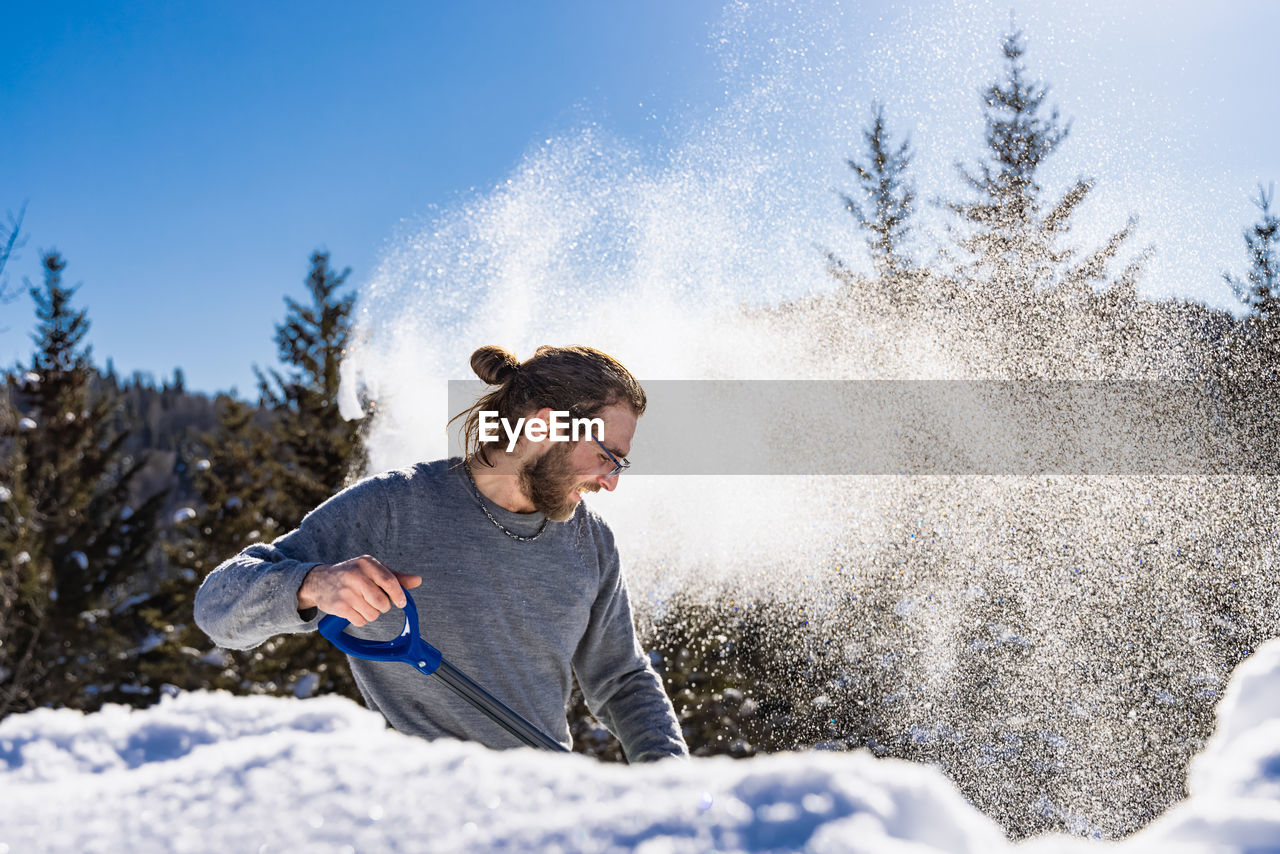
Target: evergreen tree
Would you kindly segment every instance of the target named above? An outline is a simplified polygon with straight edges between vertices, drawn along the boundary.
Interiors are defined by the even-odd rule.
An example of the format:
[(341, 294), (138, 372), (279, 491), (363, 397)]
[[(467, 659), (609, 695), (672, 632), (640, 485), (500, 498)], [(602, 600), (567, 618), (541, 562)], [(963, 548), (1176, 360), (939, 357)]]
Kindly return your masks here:
[(1280, 435), (1275, 428), (1276, 414), (1280, 409), (1280, 395), (1275, 380), (1280, 364), (1280, 260), (1277, 250), (1280, 219), (1270, 210), (1275, 188), (1263, 190), (1260, 184), (1255, 202), (1262, 218), (1243, 232), (1249, 260), (1249, 270), (1242, 279), (1225, 272), (1224, 278), (1248, 309), (1248, 314), (1228, 340), (1226, 357), (1217, 369), (1222, 389), (1221, 402), (1228, 415), (1227, 421), (1238, 431), (1237, 441), (1245, 456), (1247, 466), (1258, 473), (1275, 474), (1280, 468)]
[(34, 655), (35, 650), (19, 650), (20, 629), (29, 617), (23, 604), (38, 592), (40, 570), (32, 561), (31, 527), (26, 523), (31, 514), (30, 502), (20, 475), (25, 469), (25, 460), (18, 440), (18, 431), (28, 426), (10, 403), (17, 386), (17, 377), (5, 376), (4, 398), (0, 400), (0, 702), (9, 688), (9, 681), (28, 655)]
[[(0, 396), (0, 614), (9, 614), (15, 606), (20, 589), (28, 585), (24, 575), (29, 571), (29, 554), (25, 549), (26, 519), (29, 509), (17, 475), (24, 464), (16, 444), (16, 435), (21, 420), (11, 403), (16, 381), (5, 371), (3, 392)], [(21, 213), (17, 219), (10, 217), (8, 228), (0, 227), (0, 304), (11, 299), (4, 268), (19, 244)], [(9, 621), (0, 621), (0, 686), (4, 685), (11, 671), (6, 665), (7, 657), (4, 646), (9, 643), (14, 627)]]
[(13, 254), (25, 242), (20, 238), (21, 224), (25, 211), (24, 207), (16, 217), (9, 215), (7, 226), (0, 226), (0, 303), (9, 302), (15, 295), (10, 290), (7, 279), (4, 275), (4, 269)]
[[(173, 541), (165, 550), (175, 570), (142, 611), (152, 626), (166, 629), (164, 644), (145, 655), (141, 666), (149, 683), (156, 685), (169, 683), (184, 689), (214, 688), (258, 692), (264, 687), (250, 684), (241, 676), (253, 654), (219, 652), (193, 621), (192, 610), (196, 589), (212, 569), (254, 542), (269, 542), (284, 532), (266, 510), (267, 497), (273, 492), (273, 467), (278, 445), (260, 408), (224, 394), (216, 400), (217, 428), (198, 436), (181, 450), (191, 470), (199, 507), (180, 512)], [(238, 656), (239, 666), (232, 666)]]
[[(276, 341), (283, 370), (271, 370), (270, 379), (258, 372), (263, 403), (272, 409), (277, 446), (276, 464), (270, 468), (274, 482), (266, 497), (266, 510), (284, 532), (297, 526), (305, 514), (345, 487), (364, 471), (363, 422), (345, 422), (338, 409), (339, 369), (349, 338), (355, 294), (340, 294), (351, 269), (334, 272), (329, 265), (329, 253), (314, 252), (306, 285), (311, 299), (307, 305), (286, 297), (287, 314), (283, 323), (276, 326)], [(273, 638), (253, 653), (244, 676), (261, 689), (306, 694), (313, 690), (336, 691), (356, 699), (360, 698), (343, 655), (316, 633)]]
[(998, 371), (1045, 378), (1072, 374), (1081, 349), (1093, 344), (1103, 372), (1123, 372), (1135, 356), (1129, 343), (1137, 321), (1136, 283), (1151, 249), (1141, 251), (1114, 277), (1110, 269), (1136, 228), (1135, 216), (1101, 245), (1086, 252), (1065, 244), (1077, 211), (1094, 187), (1093, 179), (1079, 176), (1056, 202), (1047, 199), (1038, 172), (1070, 134), (1070, 122), (1064, 123), (1057, 108), (1046, 108), (1048, 87), (1028, 78), (1023, 60), (1025, 49), (1020, 31), (1013, 31), (1003, 38), (1004, 75), (982, 93), (987, 152), (975, 170), (956, 164), (964, 183), (976, 194), (976, 200), (943, 203), (957, 216), (956, 242), (963, 254), (955, 272), (966, 308), (967, 336), (990, 338), (992, 346), (978, 350), (992, 354)]
[[(895, 146), (886, 127), (883, 105), (877, 103), (873, 105), (871, 124), (863, 133), (866, 148), (863, 162), (850, 158), (847, 163), (858, 179), (856, 195), (842, 194), (845, 208), (852, 213), (859, 229), (864, 232), (866, 245), (877, 276), (883, 281), (896, 278), (910, 271), (914, 266), (904, 247), (910, 231), (909, 219), (914, 210), (915, 188), (905, 177), (912, 158), (909, 139)], [(831, 260), (840, 269), (846, 265), (832, 255)]]
[(360, 699), (343, 655), (316, 633), (273, 638), (252, 652), (217, 651), (190, 618), (194, 594), (209, 571), (253, 543), (269, 541), (297, 526), (305, 514), (342, 488), (362, 466), (360, 427), (343, 421), (338, 412), (339, 365), (347, 341), (354, 296), (338, 294), (350, 270), (331, 272), (327, 254), (316, 252), (308, 279), (309, 305), (286, 298), (287, 317), (275, 330), (283, 370), (258, 371), (261, 399), (257, 407), (224, 395), (218, 401), (218, 429), (193, 441), (182, 453), (194, 468), (193, 482), (200, 501), (179, 525), (176, 541), (168, 550), (173, 566), (182, 568), (152, 601), (147, 615), (153, 625), (173, 627), (165, 646), (146, 658), (148, 680), (173, 683), (185, 688), (214, 687), (253, 693), (309, 695), (314, 692), (336, 692)]
[[(1116, 257), (1137, 224), (1133, 217), (1101, 247), (1081, 257), (1075, 250), (1058, 245), (1070, 230), (1073, 215), (1095, 185), (1092, 179), (1079, 177), (1056, 203), (1047, 206), (1037, 173), (1070, 134), (1070, 122), (1064, 124), (1056, 107), (1044, 113), (1048, 87), (1028, 79), (1022, 59), (1026, 50), (1019, 30), (1003, 38), (1004, 75), (982, 94), (987, 152), (975, 171), (956, 164), (962, 178), (978, 197), (976, 201), (946, 203), (964, 226), (957, 242), (971, 260), (962, 274), (971, 284), (978, 285), (998, 299), (1007, 299), (1046, 288), (1061, 287), (1080, 297), (1092, 291), (1092, 285), (1108, 283), (1108, 262)], [(1137, 270), (1132, 265), (1115, 282), (1131, 282)]]
[(329, 267), (329, 254), (316, 251), (311, 258), (311, 269), (306, 282), (311, 302), (304, 305), (288, 297), (285, 301), (288, 311), (284, 322), (276, 327), (276, 343), (284, 372), (272, 370), (269, 378), (258, 372), (262, 400), (273, 408), (279, 420), (277, 429), (282, 440), (280, 478), (272, 509), (284, 529), (295, 527), (302, 517), (362, 473), (365, 460), (362, 441), (363, 422), (344, 421), (338, 407), (339, 369), (349, 338), (355, 294), (339, 294), (351, 269), (336, 273)]
[(16, 580), (17, 594), (7, 601), (0, 619), (10, 637), (1, 651), (6, 679), (0, 683), (0, 715), (45, 704), (93, 707), (104, 699), (131, 700), (136, 674), (130, 670), (131, 654), (141, 639), (134, 635), (132, 594), (155, 539), (155, 517), (164, 495), (153, 495), (136, 508), (129, 505), (129, 486), (142, 465), (120, 453), (126, 435), (112, 427), (115, 402), (110, 394), (91, 394), (94, 371), (89, 347), (81, 345), (89, 327), (86, 311), (72, 308), (74, 289), (61, 284), (65, 262), (56, 251), (43, 255), (44, 286), (29, 288), (37, 307), (36, 351), (15, 396), (22, 417), (15, 431), (6, 436), (7, 473), (14, 485), (7, 488), (20, 499), (23, 560), (12, 559), (0, 568)]
[(1257, 199), (1253, 201), (1261, 213), (1261, 219), (1243, 232), (1250, 264), (1248, 272), (1243, 279), (1224, 272), (1224, 278), (1248, 308), (1250, 316), (1263, 328), (1274, 334), (1280, 331), (1280, 260), (1276, 248), (1280, 241), (1280, 219), (1270, 209), (1274, 194), (1274, 186), (1265, 191), (1259, 184)]

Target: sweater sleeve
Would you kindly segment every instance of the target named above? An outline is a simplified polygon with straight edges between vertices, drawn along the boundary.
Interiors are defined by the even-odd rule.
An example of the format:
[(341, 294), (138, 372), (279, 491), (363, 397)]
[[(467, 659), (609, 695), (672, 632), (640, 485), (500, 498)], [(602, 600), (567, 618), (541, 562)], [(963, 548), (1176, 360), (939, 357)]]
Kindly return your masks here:
[(688, 757), (688, 750), (672, 705), (636, 636), (626, 585), (621, 573), (619, 557), (607, 532), (600, 555), (602, 571), (601, 582), (588, 627), (575, 653), (573, 665), (589, 708), (620, 741), (629, 762), (651, 761), (669, 756)]
[(254, 648), (274, 635), (313, 631), (322, 615), (313, 607), (302, 613), (297, 610), (297, 595), (304, 578), (315, 566), (336, 563), (366, 554), (378, 557), (377, 551), (386, 540), (389, 512), (384, 480), (375, 478), (363, 481), (335, 495), (306, 516), (297, 528), (269, 544), (261, 543), (251, 545), (213, 570), (198, 590), (194, 602), (194, 617), (198, 626), (220, 647), (245, 650)]

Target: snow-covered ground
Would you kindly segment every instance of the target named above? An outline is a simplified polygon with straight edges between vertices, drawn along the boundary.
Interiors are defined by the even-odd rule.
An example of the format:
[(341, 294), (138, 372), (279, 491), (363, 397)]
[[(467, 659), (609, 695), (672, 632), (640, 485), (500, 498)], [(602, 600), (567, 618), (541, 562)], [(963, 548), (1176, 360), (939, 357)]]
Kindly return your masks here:
[(680, 852), (739, 851), (892, 852), (1092, 851), (1113, 847), (1125, 851), (1280, 852), (1280, 645), (1269, 642), (1238, 669), (1218, 709), (1217, 734), (1191, 767), (1190, 798), (1130, 840), (1116, 844), (1047, 836), (1011, 847), (995, 824), (967, 804), (942, 775), (930, 767), (874, 758), (865, 752), (785, 754), (738, 761), (722, 758), (629, 767), (525, 750), (496, 753), (472, 744), (422, 741), (386, 730), (379, 716), (339, 697), (298, 700), (195, 693), (171, 697), (144, 711), (111, 706), (96, 714), (41, 710), (0, 721), (0, 854), (39, 852), (295, 852), (603, 851)]

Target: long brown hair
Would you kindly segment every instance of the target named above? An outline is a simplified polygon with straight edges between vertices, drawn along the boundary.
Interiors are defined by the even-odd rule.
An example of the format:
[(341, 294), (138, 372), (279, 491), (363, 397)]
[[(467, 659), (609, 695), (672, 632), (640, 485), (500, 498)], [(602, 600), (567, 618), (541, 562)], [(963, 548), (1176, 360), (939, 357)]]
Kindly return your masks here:
[(480, 379), (495, 388), (484, 395), (470, 408), (452, 417), (449, 424), (461, 418), (464, 455), (468, 459), (475, 458), (489, 466), (489, 443), (479, 442), (479, 412), (496, 411), (499, 417), (512, 423), (545, 407), (571, 413), (572, 417), (593, 417), (608, 406), (626, 403), (638, 418), (645, 410), (647, 398), (641, 385), (624, 366), (611, 356), (589, 347), (539, 347), (533, 356), (521, 364), (510, 351), (495, 345), (485, 345), (476, 350), (470, 360), (471, 367)]

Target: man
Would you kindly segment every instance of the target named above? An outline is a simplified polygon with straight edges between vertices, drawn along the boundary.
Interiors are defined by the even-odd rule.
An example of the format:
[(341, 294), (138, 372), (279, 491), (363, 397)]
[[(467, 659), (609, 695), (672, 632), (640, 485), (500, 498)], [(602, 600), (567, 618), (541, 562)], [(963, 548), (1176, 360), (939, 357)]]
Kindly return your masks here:
[[(688, 755), (672, 706), (636, 638), (612, 532), (599, 516), (582, 503), (582, 494), (616, 488), (646, 395), (625, 367), (603, 353), (584, 347), (542, 348), (522, 365), (507, 351), (491, 346), (478, 349), (470, 361), (479, 378), (496, 387), (463, 415), (465, 457), (431, 462), (369, 478), (341, 492), (310, 513), (297, 529), (269, 544), (255, 544), (213, 570), (195, 597), (196, 623), (221, 647), (249, 650), (276, 634), (313, 630), (325, 612), (350, 620), (352, 634), (385, 641), (400, 633), (405, 595), (413, 595), (424, 637), (451, 662), (540, 729), (568, 747), (571, 741), (565, 713), (575, 672), (590, 709), (620, 740), (629, 762)], [(519, 741), (435, 680), (422, 677), (404, 665), (347, 658), (366, 703), (400, 732), (474, 740), (496, 748), (519, 746)], [(602, 429), (573, 441), (538, 440), (539, 431), (525, 430), (517, 441), (482, 442), (481, 413), (511, 424), (550, 420), (555, 411), (595, 420)]]

